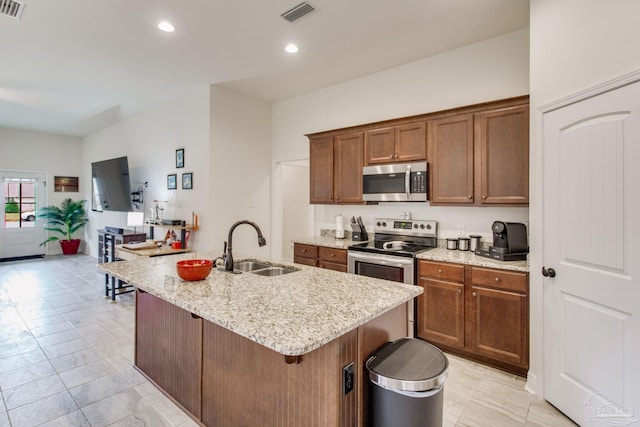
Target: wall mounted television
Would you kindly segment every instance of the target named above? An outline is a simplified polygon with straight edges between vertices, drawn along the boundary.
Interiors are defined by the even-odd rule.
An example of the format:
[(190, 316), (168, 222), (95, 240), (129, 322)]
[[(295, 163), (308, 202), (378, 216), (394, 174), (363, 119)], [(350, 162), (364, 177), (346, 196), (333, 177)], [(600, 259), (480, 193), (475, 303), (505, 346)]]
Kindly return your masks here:
[(130, 176), (129, 177), (128, 158), (126, 156), (92, 163), (92, 211), (120, 211), (125, 212), (132, 211)]

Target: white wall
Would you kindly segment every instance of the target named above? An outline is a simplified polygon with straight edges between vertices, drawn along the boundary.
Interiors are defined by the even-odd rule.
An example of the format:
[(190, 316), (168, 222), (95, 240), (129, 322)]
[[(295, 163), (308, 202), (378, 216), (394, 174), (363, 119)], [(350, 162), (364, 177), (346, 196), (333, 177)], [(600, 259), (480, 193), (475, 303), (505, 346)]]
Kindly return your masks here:
[[(527, 30), (522, 30), (391, 69), (273, 104), (273, 139), (272, 158), (275, 169), (279, 161), (308, 159), (308, 140), (305, 134), (382, 120), (425, 113), (482, 102), (529, 94), (529, 39)], [(370, 225), (375, 217), (394, 217), (404, 210), (412, 211), (414, 218), (437, 220), (441, 231), (440, 238), (458, 234), (458, 225), (465, 225), (465, 233), (481, 233), (489, 238), (492, 221), (499, 219), (522, 222), (528, 222), (528, 208), (437, 208), (422, 204), (383, 204), (376, 206), (319, 206), (315, 207), (316, 233), (322, 228), (335, 228), (334, 216), (340, 213), (344, 216), (359, 215)], [(274, 187), (272, 228), (274, 236), (282, 235), (281, 190)]]
[[(147, 217), (154, 199), (167, 202), (159, 203), (164, 209), (164, 218), (182, 219), (190, 223), (193, 211), (200, 215), (200, 231), (191, 234), (189, 244), (191, 248), (202, 250), (212, 249), (212, 243), (208, 237), (214, 225), (212, 217), (208, 213), (208, 199), (210, 195), (209, 160), (210, 155), (209, 140), (209, 87), (204, 87), (197, 92), (104, 129), (83, 139), (82, 167), (85, 175), (90, 177), (92, 162), (123, 156), (128, 156), (132, 190), (148, 182), (144, 197), (144, 212)], [(126, 212), (94, 212), (89, 210), (90, 223), (86, 237), (89, 247), (89, 254), (97, 256), (97, 231), (106, 225), (126, 228)], [(193, 190), (182, 190), (181, 185), (181, 173), (193, 172)], [(185, 168), (175, 169), (175, 151), (179, 148), (185, 148)], [(167, 175), (177, 173), (178, 190), (167, 190)], [(83, 189), (85, 198), (90, 200), (92, 189), (88, 186)], [(155, 237), (162, 236), (166, 230), (157, 230)]]
[[(0, 128), (0, 169), (21, 171), (42, 172), (47, 173), (47, 192), (45, 200), (40, 200), (40, 206), (53, 205), (58, 205), (66, 198), (77, 200), (87, 199), (86, 192), (90, 185), (86, 172), (81, 163), (82, 155), (82, 142), (80, 138), (17, 130)], [(79, 193), (54, 192), (53, 180), (55, 176), (73, 176), (79, 178)], [(58, 243), (47, 246), (47, 254), (58, 254), (62, 252)]]
[(529, 387), (541, 396), (543, 391), (542, 376), (543, 339), (542, 334), (542, 277), (537, 273), (543, 265), (544, 257), (542, 235), (542, 146), (541, 142), (542, 116), (537, 107), (630, 72), (640, 69), (640, 39), (637, 35), (638, 21), (640, 14), (640, 3), (636, 0), (620, 0), (613, 2), (602, 0), (531, 0), (530, 32), (531, 136), (531, 207), (530, 211), (531, 237), (531, 271), (530, 284), (531, 306), (531, 365)]
[(210, 140), (211, 147), (209, 160), (211, 187), (207, 195), (209, 214), (213, 225), (206, 237), (215, 250), (222, 251), (223, 242), (227, 240), (230, 227), (239, 220), (247, 220), (255, 222), (260, 228), (267, 241), (267, 246), (259, 249), (256, 231), (248, 225), (240, 225), (233, 234), (233, 242), (234, 254), (244, 254), (268, 258), (274, 240), (270, 231), (270, 160), (271, 104), (216, 86), (210, 86)]

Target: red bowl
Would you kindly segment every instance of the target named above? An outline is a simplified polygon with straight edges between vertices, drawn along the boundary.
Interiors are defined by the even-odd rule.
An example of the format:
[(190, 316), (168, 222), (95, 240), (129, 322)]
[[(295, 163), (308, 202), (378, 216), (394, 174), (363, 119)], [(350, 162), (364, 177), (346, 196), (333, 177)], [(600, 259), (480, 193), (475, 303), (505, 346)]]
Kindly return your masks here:
[(188, 281), (204, 280), (210, 273), (212, 269), (213, 263), (211, 260), (205, 259), (191, 259), (189, 260), (184, 260), (176, 262), (176, 267), (178, 275), (181, 278)]

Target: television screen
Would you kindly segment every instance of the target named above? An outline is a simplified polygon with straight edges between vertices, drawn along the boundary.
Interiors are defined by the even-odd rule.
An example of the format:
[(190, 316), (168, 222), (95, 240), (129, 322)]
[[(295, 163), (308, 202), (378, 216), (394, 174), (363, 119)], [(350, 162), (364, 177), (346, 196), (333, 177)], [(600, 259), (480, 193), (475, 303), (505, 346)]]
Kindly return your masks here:
[(97, 211), (121, 211), (125, 212), (132, 211), (130, 179), (127, 156), (92, 163), (92, 210)]

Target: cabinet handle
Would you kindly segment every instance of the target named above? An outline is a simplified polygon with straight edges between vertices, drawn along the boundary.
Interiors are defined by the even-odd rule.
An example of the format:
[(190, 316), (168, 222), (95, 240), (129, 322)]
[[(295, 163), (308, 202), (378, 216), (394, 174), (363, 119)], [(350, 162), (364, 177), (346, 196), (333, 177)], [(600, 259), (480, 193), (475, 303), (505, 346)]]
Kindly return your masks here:
[(305, 249), (303, 249), (302, 252), (305, 253), (308, 251)]
[(487, 199), (487, 197), (488, 196), (484, 195), (483, 194), (482, 199)]
[(477, 293), (476, 292), (472, 292), (472, 296), (475, 297), (477, 296)]
[(437, 272), (440, 274), (442, 273), (442, 270), (440, 269), (439, 268)]
[(499, 277), (495, 277), (495, 282), (500, 282), (500, 278)]
[(472, 199), (472, 195), (468, 195), (467, 197), (468, 199)]
[(463, 292), (461, 291), (463, 290), (459, 289), (457, 290), (458, 294), (461, 294)]
[(335, 254), (333, 253), (330, 254), (331, 257), (335, 257)]

